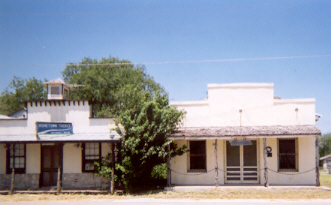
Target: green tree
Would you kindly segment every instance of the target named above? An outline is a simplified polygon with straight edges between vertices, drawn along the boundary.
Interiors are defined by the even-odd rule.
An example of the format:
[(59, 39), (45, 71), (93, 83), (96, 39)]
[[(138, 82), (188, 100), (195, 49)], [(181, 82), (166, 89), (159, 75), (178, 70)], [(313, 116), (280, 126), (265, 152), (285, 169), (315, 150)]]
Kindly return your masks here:
[(62, 74), (65, 81), (70, 84), (83, 85), (74, 89), (70, 92), (70, 99), (89, 99), (92, 103), (94, 117), (110, 117), (119, 116), (122, 111), (130, 108), (139, 107), (140, 99), (140, 95), (143, 90), (153, 94), (157, 91), (165, 93), (162, 87), (157, 83), (148, 75), (146, 73), (143, 66), (134, 66), (129, 60), (120, 60), (117, 58), (112, 57), (108, 58), (103, 58), (99, 61), (94, 59), (84, 58), (80, 63), (76, 64), (71, 63), (67, 65)]
[(325, 155), (331, 154), (331, 133), (327, 134), (326, 134), (322, 136), (319, 140), (319, 153), (320, 157), (327, 156)]
[(46, 86), (43, 84), (45, 81), (38, 80), (34, 78), (26, 79), (19, 78), (14, 76), (12, 80), (5, 90), (1, 93), (0, 98), (0, 113), (6, 115), (10, 114), (20, 109), (25, 107), (25, 103), (28, 101), (32, 101), (45, 100), (47, 95)]
[(167, 95), (161, 95), (158, 93), (154, 96), (147, 92), (142, 95), (141, 105), (140, 109), (128, 109), (118, 117), (116, 122), (118, 126), (116, 131), (122, 136), (121, 143), (121, 152), (122, 162), (116, 165), (116, 166), (121, 172), (122, 181), (128, 190), (130, 190), (144, 186), (148, 187), (153, 182), (155, 178), (160, 178), (164, 177), (164, 169), (167, 167), (163, 164), (166, 162), (167, 157), (173, 157), (177, 155), (180, 155), (185, 152), (186, 148), (185, 146), (179, 148), (173, 145), (171, 140), (167, 140), (173, 131), (182, 121), (184, 113), (169, 105)]

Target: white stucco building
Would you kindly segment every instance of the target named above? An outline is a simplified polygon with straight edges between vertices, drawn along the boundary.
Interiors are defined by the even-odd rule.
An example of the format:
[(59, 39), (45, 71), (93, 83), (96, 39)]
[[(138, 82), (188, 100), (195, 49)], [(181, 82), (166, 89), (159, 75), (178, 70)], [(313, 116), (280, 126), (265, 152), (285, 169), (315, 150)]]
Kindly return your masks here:
[(186, 115), (183, 125), (171, 136), (177, 145), (186, 145), (190, 151), (182, 155), (171, 159), (169, 163), (171, 170), (168, 174), (168, 182), (172, 185), (216, 185), (239, 184), (284, 185), (319, 185), (318, 166), (318, 151), (317, 140), (321, 133), (315, 125), (315, 99), (282, 99), (274, 96), (274, 85), (270, 83), (241, 83), (237, 84), (208, 84), (208, 98), (200, 101), (186, 102), (172, 102), (171, 105), (185, 111)]
[(0, 189), (9, 189), (11, 184), (11, 178), (12, 168), (15, 167), (15, 189), (37, 189), (41, 187), (49, 187), (57, 185), (58, 177), (58, 171), (60, 170), (62, 182), (63, 189), (80, 189), (84, 188), (101, 189), (109, 189), (109, 180), (95, 176), (94, 161), (99, 161), (108, 154), (119, 140), (119, 135), (111, 129), (115, 127), (114, 119), (110, 118), (93, 118), (91, 112), (92, 108), (88, 100), (68, 100), (70, 86), (59, 79), (47, 82), (48, 96), (48, 100), (35, 102), (26, 102), (26, 109), (22, 116), (10, 117), (4, 116), (0, 117)]

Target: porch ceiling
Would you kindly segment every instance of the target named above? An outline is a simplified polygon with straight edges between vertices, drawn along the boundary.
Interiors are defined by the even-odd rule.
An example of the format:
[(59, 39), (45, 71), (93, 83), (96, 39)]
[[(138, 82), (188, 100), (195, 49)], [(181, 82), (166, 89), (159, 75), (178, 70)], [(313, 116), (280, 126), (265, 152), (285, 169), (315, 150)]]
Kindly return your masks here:
[(172, 139), (197, 138), (207, 138), (205, 139), (214, 138), (222, 138), (245, 137), (254, 137), (258, 138), (265, 137), (281, 137), (312, 136), (317, 136), (321, 135), (321, 131), (314, 125), (292, 125), (290, 126), (231, 126), (209, 127), (194, 127), (180, 128), (174, 132), (171, 136)]

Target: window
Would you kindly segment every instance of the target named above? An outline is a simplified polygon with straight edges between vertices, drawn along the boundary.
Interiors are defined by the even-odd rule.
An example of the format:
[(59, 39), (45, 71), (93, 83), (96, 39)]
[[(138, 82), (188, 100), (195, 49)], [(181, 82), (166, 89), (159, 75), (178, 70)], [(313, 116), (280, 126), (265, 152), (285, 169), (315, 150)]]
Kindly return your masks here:
[(189, 171), (194, 172), (205, 172), (206, 170), (206, 141), (191, 141), (189, 142), (190, 152), (189, 160), (190, 162), (189, 167)]
[(83, 145), (82, 162), (83, 160), (82, 166), (83, 172), (93, 172), (95, 171), (95, 167), (94, 162), (96, 161), (101, 162), (101, 144), (99, 143), (84, 143)]
[(279, 162), (279, 171), (297, 171), (297, 139), (280, 139), (278, 140), (279, 158), (278, 156)]
[(26, 148), (25, 144), (21, 144), (10, 144), (6, 147), (8, 147), (7, 152), (7, 174), (10, 174), (12, 171), (13, 166), (15, 169), (15, 173), (20, 174), (24, 174), (25, 172), (25, 164), (26, 152)]
[(60, 87), (56, 86), (55, 87), (51, 87), (51, 94), (54, 95), (59, 95), (60, 93)]

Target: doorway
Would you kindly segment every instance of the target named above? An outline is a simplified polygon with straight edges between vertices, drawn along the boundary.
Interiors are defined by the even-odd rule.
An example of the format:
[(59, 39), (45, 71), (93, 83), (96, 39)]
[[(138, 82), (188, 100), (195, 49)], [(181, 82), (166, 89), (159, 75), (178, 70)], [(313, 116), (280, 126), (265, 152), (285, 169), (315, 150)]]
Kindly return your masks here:
[(57, 185), (58, 173), (58, 167), (62, 168), (62, 156), (63, 150), (61, 145), (41, 145), (41, 177), (40, 186), (42, 187), (46, 187), (55, 186)]
[(225, 181), (227, 183), (251, 183), (256, 184), (259, 180), (258, 166), (257, 159), (257, 140), (251, 140), (252, 145), (246, 145), (232, 146), (229, 141), (226, 141), (226, 149), (225, 166), (226, 164)]

